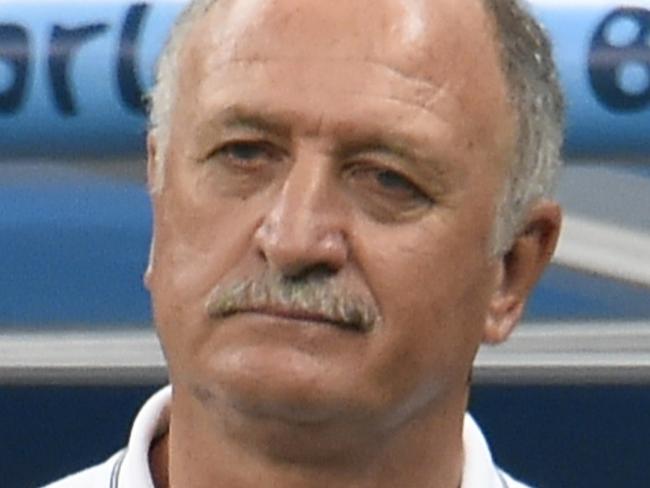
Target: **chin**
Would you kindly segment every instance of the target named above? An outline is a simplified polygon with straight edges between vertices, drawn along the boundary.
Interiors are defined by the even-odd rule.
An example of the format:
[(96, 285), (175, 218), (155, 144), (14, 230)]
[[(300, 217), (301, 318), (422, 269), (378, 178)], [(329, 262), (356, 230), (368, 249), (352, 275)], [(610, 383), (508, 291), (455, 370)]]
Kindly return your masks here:
[(212, 354), (208, 362), (204, 365), (201, 384), (213, 401), (220, 403), (220, 408), (233, 408), (243, 415), (296, 423), (322, 422), (343, 413), (345, 407), (355, 403), (351, 393), (355, 390), (349, 383), (349, 375), (344, 375), (340, 368), (325, 359), (291, 347), (282, 348), (268, 345), (250, 345), (252, 346), (224, 348)]
[(303, 422), (321, 420), (357, 403), (364, 374), (371, 338), (367, 335), (338, 330), (334, 327), (255, 318), (255, 320), (227, 320), (212, 329), (209, 337), (196, 347), (195, 354), (184, 353), (178, 364), (184, 364), (182, 375), (223, 408), (237, 408), (249, 414), (284, 417), (288, 420)]

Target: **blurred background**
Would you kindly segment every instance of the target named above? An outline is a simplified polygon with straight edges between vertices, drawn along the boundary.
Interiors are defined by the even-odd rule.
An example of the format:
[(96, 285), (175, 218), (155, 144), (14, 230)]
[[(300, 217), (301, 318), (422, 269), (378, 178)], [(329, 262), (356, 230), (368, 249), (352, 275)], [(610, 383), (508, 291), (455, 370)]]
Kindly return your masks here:
[[(150, 236), (151, 214), (144, 181), (146, 113), (143, 96), (152, 84), (155, 59), (184, 1), (71, 0), (0, 0), (0, 487), (32, 487), (100, 461), (125, 445), (133, 416), (145, 398), (166, 381), (165, 365), (152, 328), (149, 298), (142, 284)], [(542, 488), (650, 487), (650, 124), (650, 1), (539, 0), (529, 2), (552, 36), (568, 104), (566, 166), (557, 196), (566, 209), (566, 222), (557, 255), (530, 302), (524, 323), (509, 344), (479, 352), (471, 408), (490, 440), (497, 462), (509, 471)]]

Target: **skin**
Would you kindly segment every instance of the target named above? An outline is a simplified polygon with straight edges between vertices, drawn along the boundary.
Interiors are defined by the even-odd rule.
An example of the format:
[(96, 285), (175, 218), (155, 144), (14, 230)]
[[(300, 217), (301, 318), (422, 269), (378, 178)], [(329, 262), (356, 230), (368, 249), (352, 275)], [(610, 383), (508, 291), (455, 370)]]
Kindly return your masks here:
[[(461, 434), (472, 362), (480, 343), (504, 341), (520, 317), (526, 297), (554, 250), (561, 215), (555, 203), (540, 200), (531, 209), (523, 232), (504, 256), (491, 256), (491, 238), (507, 165), (514, 152), (516, 129), (489, 22), (479, 0), (442, 0), (436, 2), (381, 0), (331, 3), (312, 0), (222, 1), (196, 23), (181, 53), (178, 96), (173, 112), (164, 188), (152, 196), (155, 222), (151, 265), (145, 280), (152, 294), (156, 325), (167, 357), (173, 391), (170, 430), (152, 449), (151, 464), (157, 486), (190, 487), (459, 487), (463, 461)], [(269, 274), (297, 280), (327, 282), (335, 293), (355, 297), (377, 310), (379, 319), (365, 332), (347, 330), (318, 316), (291, 316), (291, 310), (242, 311), (222, 318), (209, 315), (206, 305), (216, 288)], [(157, 140), (149, 138), (149, 173), (155, 174)]]

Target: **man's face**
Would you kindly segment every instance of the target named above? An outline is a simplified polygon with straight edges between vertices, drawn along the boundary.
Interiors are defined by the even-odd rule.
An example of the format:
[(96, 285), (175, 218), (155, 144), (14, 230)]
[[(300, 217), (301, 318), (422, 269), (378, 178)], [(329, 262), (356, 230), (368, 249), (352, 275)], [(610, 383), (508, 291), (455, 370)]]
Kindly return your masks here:
[(480, 342), (497, 286), (500, 261), (489, 257), (495, 211), (504, 182), (505, 165), (513, 151), (513, 123), (488, 22), (478, 0), (425, 2), (401, 0), (337, 2), (294, 0), (222, 1), (196, 24), (182, 52), (164, 188), (154, 196), (155, 240), (149, 281), (158, 329), (169, 363), (172, 382), (178, 390), (198, 392), (249, 412), (314, 422), (342, 416), (396, 424), (423, 408), (439, 411), (463, 401), (472, 360)]

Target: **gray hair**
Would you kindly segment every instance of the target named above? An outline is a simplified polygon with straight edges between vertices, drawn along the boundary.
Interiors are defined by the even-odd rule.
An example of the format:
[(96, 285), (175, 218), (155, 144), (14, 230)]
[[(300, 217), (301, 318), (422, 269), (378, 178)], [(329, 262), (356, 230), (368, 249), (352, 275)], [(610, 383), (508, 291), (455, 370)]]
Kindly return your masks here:
[(541, 26), (521, 5), (518, 0), (482, 0), (495, 22), (497, 39), (501, 47), (502, 64), (509, 90), (510, 102), (515, 109), (518, 130), (516, 152), (514, 159), (509, 166), (509, 174), (497, 214), (494, 248), (496, 252), (501, 253), (507, 250), (515, 236), (520, 232), (530, 206), (539, 199), (551, 197), (554, 191), (562, 162), (561, 157), (564, 123), (564, 101), (552, 55), (550, 41)]
[[(528, 210), (535, 201), (552, 195), (561, 165), (561, 150), (563, 135), (564, 102), (552, 56), (549, 39), (541, 27), (518, 0), (482, 0), (487, 11), (493, 19), (511, 104), (515, 111), (518, 129), (515, 159), (508, 166), (508, 178), (497, 212), (493, 248), (496, 254), (505, 252), (521, 229)], [(196, 19), (204, 15), (217, 0), (192, 0), (178, 18), (159, 61), (156, 82), (151, 93), (150, 130), (158, 142), (156, 167), (150, 189), (155, 192), (162, 188), (164, 176), (164, 162), (167, 156), (170, 134), (171, 116), (176, 90), (179, 59), (182, 46)]]
[(158, 60), (157, 70), (155, 83), (149, 95), (150, 103), (150, 133), (155, 137), (158, 144), (155, 172), (150, 183), (151, 190), (155, 192), (160, 190), (164, 182), (164, 164), (167, 154), (171, 129), (171, 115), (177, 90), (180, 52), (187, 36), (191, 30), (196, 20), (206, 13), (217, 0), (191, 0), (176, 20), (166, 44)]

